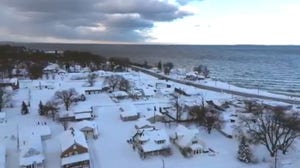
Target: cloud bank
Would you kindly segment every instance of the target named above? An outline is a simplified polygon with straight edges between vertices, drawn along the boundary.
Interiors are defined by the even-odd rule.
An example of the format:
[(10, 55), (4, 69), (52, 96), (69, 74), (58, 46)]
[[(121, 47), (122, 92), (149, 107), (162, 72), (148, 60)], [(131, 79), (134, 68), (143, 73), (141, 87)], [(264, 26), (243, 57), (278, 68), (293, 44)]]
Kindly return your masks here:
[(176, 4), (168, 1), (156, 0), (2, 0), (0, 6), (0, 18), (1, 22), (0, 31), (0, 35), (7, 36), (7, 38), (14, 37), (25, 37), (26, 39), (45, 38), (76, 40), (105, 41), (132, 42), (141, 42), (151, 38), (146, 32), (153, 27), (155, 22), (169, 22), (192, 15), (192, 13), (180, 9), (181, 5), (187, 4), (187, 0), (178, 0)]

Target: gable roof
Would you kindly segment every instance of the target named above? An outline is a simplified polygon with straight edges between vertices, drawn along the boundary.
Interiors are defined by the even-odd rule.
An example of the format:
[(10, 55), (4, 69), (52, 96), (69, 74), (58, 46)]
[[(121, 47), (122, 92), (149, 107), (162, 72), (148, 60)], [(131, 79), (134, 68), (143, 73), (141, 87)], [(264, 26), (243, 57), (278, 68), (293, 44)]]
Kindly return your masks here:
[(88, 147), (84, 134), (80, 131), (76, 129), (72, 128), (68, 130), (67, 130), (60, 134), (60, 136), (61, 150), (63, 152), (73, 145), (73, 144), (77, 144), (83, 147), (88, 148)]
[(26, 140), (20, 137), (20, 157), (19, 162), (20, 166), (24, 166), (33, 164), (34, 163), (42, 163), (45, 158), (44, 153), (43, 155), (43, 150), (41, 141), (41, 137), (37, 134), (33, 134), (32, 136), (28, 137), (26, 137)]
[(92, 129), (96, 129), (97, 127), (97, 123), (93, 121), (85, 120), (81, 120), (83, 121), (75, 122), (70, 122), (69, 124), (69, 128), (73, 128), (72, 127), (76, 129), (80, 130), (87, 127)]
[[(170, 142), (167, 134), (165, 130), (163, 129), (157, 129), (153, 130), (145, 130), (137, 137), (140, 141), (144, 141), (144, 142), (141, 146), (144, 152), (148, 152), (160, 150), (164, 149), (169, 148)], [(165, 141), (162, 143), (158, 143), (158, 141)]]

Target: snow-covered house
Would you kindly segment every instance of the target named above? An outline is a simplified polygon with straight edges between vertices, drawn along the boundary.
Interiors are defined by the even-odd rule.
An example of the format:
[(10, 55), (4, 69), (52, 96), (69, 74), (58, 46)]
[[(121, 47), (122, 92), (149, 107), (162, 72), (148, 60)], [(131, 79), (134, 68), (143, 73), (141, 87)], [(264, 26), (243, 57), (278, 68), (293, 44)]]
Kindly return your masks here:
[(4, 123), (6, 120), (6, 113), (4, 112), (0, 112), (0, 123)]
[(155, 129), (155, 126), (150, 123), (149, 121), (144, 118), (141, 118), (136, 122), (134, 127), (139, 131), (137, 132), (142, 132), (142, 130), (151, 130)]
[(69, 124), (69, 128), (73, 128), (79, 130), (84, 133), (84, 134), (86, 138), (90, 136), (94, 137), (92, 138), (97, 138), (98, 136), (98, 126), (96, 122), (85, 120), (81, 120), (83, 121), (75, 122), (70, 122)]
[(26, 140), (21, 140), (20, 143), (20, 150), (19, 163), (20, 167), (24, 167), (25, 168), (30, 167), (43, 168), (44, 166), (45, 157), (43, 151), (42, 142), (40, 137), (38, 134), (34, 134), (31, 136), (26, 138)]
[(198, 74), (198, 72), (192, 71), (185, 74), (185, 79), (193, 81), (198, 80), (203, 80), (206, 78), (203, 76)]
[(111, 97), (113, 98), (120, 99), (124, 99), (129, 97), (128, 93), (124, 91), (115, 91), (111, 93)]
[(19, 163), (20, 167), (30, 167), (43, 168), (45, 159), (42, 143), (42, 141), (51, 137), (51, 131), (49, 127), (50, 126), (43, 125), (44, 126), (40, 125), (36, 126), (28, 127), (23, 127), (19, 128), (19, 139), (18, 143), (20, 152), (19, 155)]
[(98, 94), (102, 93), (105, 91), (101, 89), (103, 88), (95, 87), (93, 88), (85, 89), (84, 91), (85, 95)]
[(77, 121), (86, 120), (90, 120), (94, 119), (95, 116), (93, 112), (92, 107), (88, 107), (88, 106), (86, 107), (75, 107), (69, 111), (63, 111), (59, 113), (59, 120), (62, 121)]
[(64, 168), (89, 168), (90, 166), (90, 157), (87, 143), (84, 134), (80, 131), (76, 129), (71, 128), (60, 135), (61, 151), (60, 158), (61, 156), (61, 167)]
[(193, 155), (202, 153), (207, 151), (206, 146), (204, 142), (200, 140), (199, 131), (196, 129), (189, 129), (182, 125), (178, 125), (174, 132), (174, 134), (170, 136), (170, 138), (179, 148), (184, 155), (185, 156), (191, 156)]
[(0, 144), (0, 168), (6, 168), (6, 149), (4, 145)]
[(141, 158), (144, 158), (150, 155), (155, 155), (160, 154), (167, 155), (171, 154), (171, 151), (169, 138), (165, 130), (163, 129), (154, 129), (152, 130), (144, 130), (141, 132), (137, 132), (133, 137), (133, 148), (138, 150), (138, 152)]
[(3, 78), (5, 79), (1, 79), (0, 82), (0, 88), (11, 87), (12, 87), (13, 91), (14, 90), (19, 88), (19, 82), (18, 78)]
[(57, 73), (59, 69), (59, 65), (54, 63), (48, 63), (50, 64), (43, 69), (43, 73), (46, 74)]
[(119, 108), (120, 112), (120, 116), (121, 120), (126, 121), (131, 121), (136, 120), (140, 117), (140, 113), (138, 112), (137, 111), (136, 107), (132, 104), (126, 104)]

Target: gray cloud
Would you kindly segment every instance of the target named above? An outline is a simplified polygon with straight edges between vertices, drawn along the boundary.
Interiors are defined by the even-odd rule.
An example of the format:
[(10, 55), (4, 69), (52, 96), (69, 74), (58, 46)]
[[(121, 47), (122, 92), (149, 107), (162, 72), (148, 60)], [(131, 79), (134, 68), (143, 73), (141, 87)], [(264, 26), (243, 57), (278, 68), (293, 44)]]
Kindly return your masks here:
[(0, 7), (0, 21), (2, 21), (0, 28), (12, 34), (18, 34), (23, 36), (36, 37), (49, 37), (67, 39), (110, 41), (128, 41), (132, 42), (145, 40), (149, 37), (146, 32), (153, 27), (154, 23), (158, 21), (170, 21), (192, 15), (188, 12), (179, 10), (179, 6), (164, 1), (156, 0), (2, 0)]
[(185, 5), (189, 3), (189, 2), (196, 1), (203, 1), (201, 0), (175, 0), (181, 5)]

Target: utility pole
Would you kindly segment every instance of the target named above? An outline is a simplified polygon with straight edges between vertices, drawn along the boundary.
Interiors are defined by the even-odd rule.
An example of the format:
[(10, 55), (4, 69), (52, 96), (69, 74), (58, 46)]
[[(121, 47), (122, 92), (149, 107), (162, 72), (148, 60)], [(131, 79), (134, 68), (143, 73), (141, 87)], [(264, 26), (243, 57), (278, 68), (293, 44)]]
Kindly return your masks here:
[(165, 168), (164, 158), (163, 160), (162, 158), (162, 168)]

